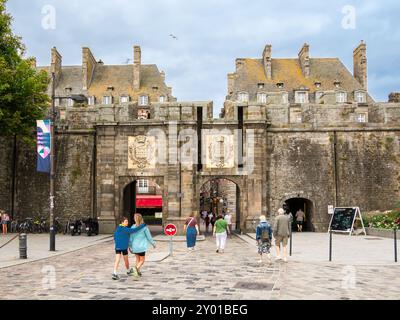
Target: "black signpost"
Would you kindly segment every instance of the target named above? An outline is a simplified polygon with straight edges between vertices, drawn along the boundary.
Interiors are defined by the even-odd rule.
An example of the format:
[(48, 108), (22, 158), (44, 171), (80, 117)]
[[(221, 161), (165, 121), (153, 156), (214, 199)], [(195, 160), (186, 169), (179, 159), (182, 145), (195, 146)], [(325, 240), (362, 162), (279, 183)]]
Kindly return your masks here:
[(354, 225), (356, 220), (361, 221), (362, 228), (362, 232), (366, 235), (366, 233), (363, 222), (361, 214), (359, 207), (336, 207), (332, 215), (329, 227), (329, 231), (345, 233), (352, 235), (354, 231)]

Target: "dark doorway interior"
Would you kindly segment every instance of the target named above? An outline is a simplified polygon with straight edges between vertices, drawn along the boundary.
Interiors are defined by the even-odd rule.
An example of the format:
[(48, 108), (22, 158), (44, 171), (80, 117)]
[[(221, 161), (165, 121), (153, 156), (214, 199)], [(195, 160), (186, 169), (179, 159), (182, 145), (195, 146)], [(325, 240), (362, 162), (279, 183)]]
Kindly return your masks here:
[(124, 216), (128, 217), (130, 227), (133, 223), (133, 216), (136, 211), (136, 189), (137, 181), (135, 180), (129, 184), (124, 188), (123, 197), (123, 216)]
[(311, 201), (307, 199), (303, 198), (292, 198), (288, 200), (287, 199), (286, 203), (289, 207), (289, 209), (293, 216), (292, 230), (297, 231), (296, 217), (295, 216), (297, 211), (300, 209), (305, 213), (305, 221), (303, 221), (303, 226), (302, 230), (305, 231), (309, 231), (313, 232), (314, 230), (312, 218), (313, 214), (312, 209), (313, 211), (313, 205)]

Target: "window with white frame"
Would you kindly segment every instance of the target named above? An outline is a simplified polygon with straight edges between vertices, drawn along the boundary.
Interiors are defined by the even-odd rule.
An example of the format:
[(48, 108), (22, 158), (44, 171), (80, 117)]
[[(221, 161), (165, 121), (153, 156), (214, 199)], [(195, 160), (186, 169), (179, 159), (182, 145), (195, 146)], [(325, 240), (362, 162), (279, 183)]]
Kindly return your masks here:
[(267, 101), (267, 95), (264, 93), (258, 93), (257, 96), (257, 102), (262, 103), (266, 103)]
[(355, 95), (356, 97), (356, 102), (360, 103), (364, 103), (366, 101), (365, 97), (365, 93), (360, 91), (358, 91), (358, 93), (357, 91)]
[(159, 102), (162, 103), (166, 102), (166, 97), (163, 95), (162, 94), (159, 98)]
[(120, 103), (128, 103), (129, 101), (129, 96), (123, 95), (125, 96), (121, 96), (120, 99)]
[(141, 95), (139, 98), (139, 105), (143, 106), (148, 105), (148, 96), (146, 95)]
[(284, 93), (282, 93), (282, 102), (283, 104), (287, 104), (288, 102), (288, 93), (286, 92)]
[(366, 123), (367, 121), (367, 114), (365, 113), (359, 113), (357, 116), (357, 122), (360, 123)]
[(347, 96), (346, 92), (337, 92), (336, 95), (336, 102), (339, 103), (343, 103), (347, 102)]
[(89, 96), (88, 99), (88, 105), (94, 105), (95, 103), (95, 97), (93, 96)]
[(67, 101), (67, 106), (70, 107), (74, 106), (74, 100), (72, 98), (68, 98)]
[(241, 102), (248, 102), (249, 97), (248, 94), (249, 93), (243, 92), (242, 92), (238, 94), (238, 101)]
[(301, 91), (296, 91), (295, 96), (295, 103), (307, 103), (308, 101), (307, 96), (307, 92)]
[(141, 193), (148, 193), (149, 189), (148, 180), (143, 179), (139, 179), (138, 182), (138, 192)]
[(102, 103), (106, 105), (107, 105), (111, 104), (111, 96), (103, 96), (103, 98)]

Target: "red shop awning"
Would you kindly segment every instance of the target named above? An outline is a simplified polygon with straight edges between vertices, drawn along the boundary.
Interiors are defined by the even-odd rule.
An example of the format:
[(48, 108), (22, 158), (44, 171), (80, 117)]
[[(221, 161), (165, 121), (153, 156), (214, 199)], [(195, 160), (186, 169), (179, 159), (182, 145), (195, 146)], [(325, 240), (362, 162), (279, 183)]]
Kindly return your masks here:
[(137, 195), (136, 198), (136, 207), (139, 208), (161, 208), (162, 206), (162, 196), (160, 195)]

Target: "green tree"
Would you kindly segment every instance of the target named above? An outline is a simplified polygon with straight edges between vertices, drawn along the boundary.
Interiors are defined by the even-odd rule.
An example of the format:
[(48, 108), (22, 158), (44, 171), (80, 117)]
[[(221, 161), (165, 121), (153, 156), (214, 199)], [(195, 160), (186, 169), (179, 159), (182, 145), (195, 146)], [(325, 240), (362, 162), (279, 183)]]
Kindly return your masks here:
[(12, 18), (6, 11), (6, 0), (0, 0), (0, 135), (5, 136), (16, 136), (28, 143), (34, 143), (33, 133), (36, 125), (36, 120), (41, 119), (45, 116), (45, 112), (49, 105), (49, 98), (46, 92), (49, 81), (48, 74), (44, 71), (39, 72), (32, 66), (31, 59), (24, 59), (25, 48), (21, 41), (21, 38), (13, 34), (11, 27)]

